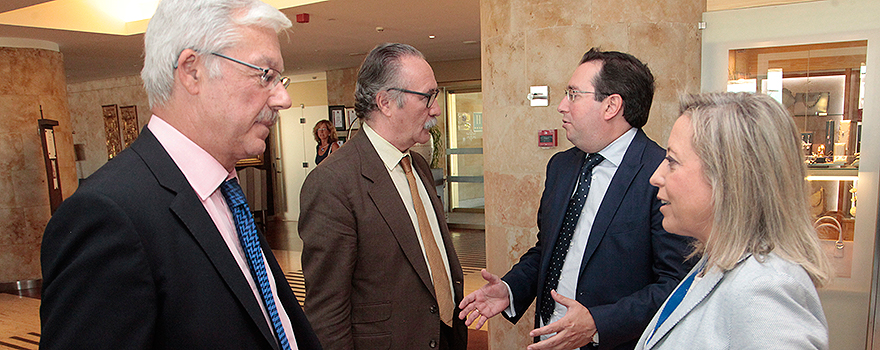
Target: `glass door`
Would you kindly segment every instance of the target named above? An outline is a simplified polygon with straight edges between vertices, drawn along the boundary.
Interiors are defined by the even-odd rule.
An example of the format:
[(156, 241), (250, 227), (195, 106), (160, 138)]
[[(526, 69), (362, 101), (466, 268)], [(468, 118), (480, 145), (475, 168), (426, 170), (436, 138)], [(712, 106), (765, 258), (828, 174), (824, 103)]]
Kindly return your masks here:
[(448, 156), (447, 163), (448, 199), (449, 211), (483, 212), (485, 204), (483, 182), (483, 140), (482, 95), (479, 89), (446, 90), (448, 148), (445, 152)]

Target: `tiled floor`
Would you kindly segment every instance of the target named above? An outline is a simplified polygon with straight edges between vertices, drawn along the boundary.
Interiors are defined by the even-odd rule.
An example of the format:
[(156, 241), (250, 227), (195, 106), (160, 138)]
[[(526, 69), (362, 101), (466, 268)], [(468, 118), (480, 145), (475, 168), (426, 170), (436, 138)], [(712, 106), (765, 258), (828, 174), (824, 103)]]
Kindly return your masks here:
[[(16, 294), (0, 293), (0, 350), (10, 349), (21, 350), (38, 349), (40, 335), (39, 306), (39, 290), (27, 290)], [(470, 293), (484, 284), (479, 272), (486, 265), (485, 252), (485, 239), (484, 230), (471, 228), (481, 225), (481, 218), (474, 215), (450, 217), (450, 221), (455, 221), (464, 225), (450, 224), (454, 243), (465, 274), (465, 294)], [(302, 243), (298, 236), (294, 222), (269, 222), (266, 236), (280, 265), (284, 269), (286, 278), (300, 301), (304, 298), (305, 292), (300, 259), (302, 248)], [(473, 340), (468, 348), (472, 350), (485, 349), (486, 337), (485, 331), (472, 330), (470, 337)]]

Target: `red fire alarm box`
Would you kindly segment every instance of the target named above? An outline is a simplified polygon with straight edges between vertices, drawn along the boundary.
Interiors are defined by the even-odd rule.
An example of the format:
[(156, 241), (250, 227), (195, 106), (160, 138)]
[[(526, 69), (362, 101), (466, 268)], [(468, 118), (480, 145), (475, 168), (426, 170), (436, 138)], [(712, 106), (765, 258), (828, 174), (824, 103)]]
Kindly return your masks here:
[(553, 129), (551, 130), (540, 130), (538, 137), (538, 143), (539, 147), (557, 147), (557, 129)]

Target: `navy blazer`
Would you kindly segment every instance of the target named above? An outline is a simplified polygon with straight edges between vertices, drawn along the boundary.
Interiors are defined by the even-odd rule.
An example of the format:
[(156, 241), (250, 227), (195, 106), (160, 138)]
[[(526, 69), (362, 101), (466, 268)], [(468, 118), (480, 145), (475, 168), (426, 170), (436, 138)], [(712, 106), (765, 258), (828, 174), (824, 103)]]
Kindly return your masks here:
[[(614, 175), (597, 213), (585, 250), (578, 279), (575, 299), (590, 311), (597, 327), (600, 347), (604, 349), (632, 349), (637, 339), (660, 306), (694, 263), (683, 261), (690, 242), (688, 238), (667, 233), (662, 227), (662, 215), (659, 211), (660, 203), (657, 197), (657, 188), (649, 184), (649, 179), (665, 156), (665, 150), (651, 140), (639, 129), (627, 150), (621, 163)], [(567, 206), (586, 156), (585, 152), (574, 147), (554, 155), (548, 163), (546, 181), (537, 216), (538, 228), (538, 241), (502, 279), (509, 285), (512, 291), (516, 316), (508, 319), (516, 323), (537, 296), (542, 293), (553, 247), (559, 233)], [(541, 301), (538, 297), (536, 310), (540, 310)], [(538, 326), (539, 317), (536, 312), (535, 323)]]
[[(277, 342), (246, 279), (206, 210), (180, 170), (149, 129), (144, 128), (139, 139), (87, 179), (72, 196), (63, 202), (48, 224), (43, 239), (41, 259), (43, 276), (41, 315), (42, 325), (41, 349), (278, 349)], [(273, 274), (281, 303), (289, 315), (299, 349), (321, 349), (320, 344), (288, 284), (264, 237), (260, 235), (264, 255)]]

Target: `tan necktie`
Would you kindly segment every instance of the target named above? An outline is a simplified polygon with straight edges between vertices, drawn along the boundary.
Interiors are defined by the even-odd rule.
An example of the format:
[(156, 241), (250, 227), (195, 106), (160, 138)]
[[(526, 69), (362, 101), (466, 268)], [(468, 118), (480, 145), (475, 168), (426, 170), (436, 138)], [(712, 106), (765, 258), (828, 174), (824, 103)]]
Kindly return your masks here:
[(431, 229), (423, 203), (419, 195), (409, 156), (404, 156), (400, 163), (403, 168), (407, 178), (415, 210), (417, 217), (420, 234), (423, 242), (426, 256), (432, 272), (432, 280), (434, 287), (438, 305), (441, 320), (448, 326), (452, 327), (452, 319), (455, 307), (454, 304), (448, 276), (446, 270), (441, 254)]

